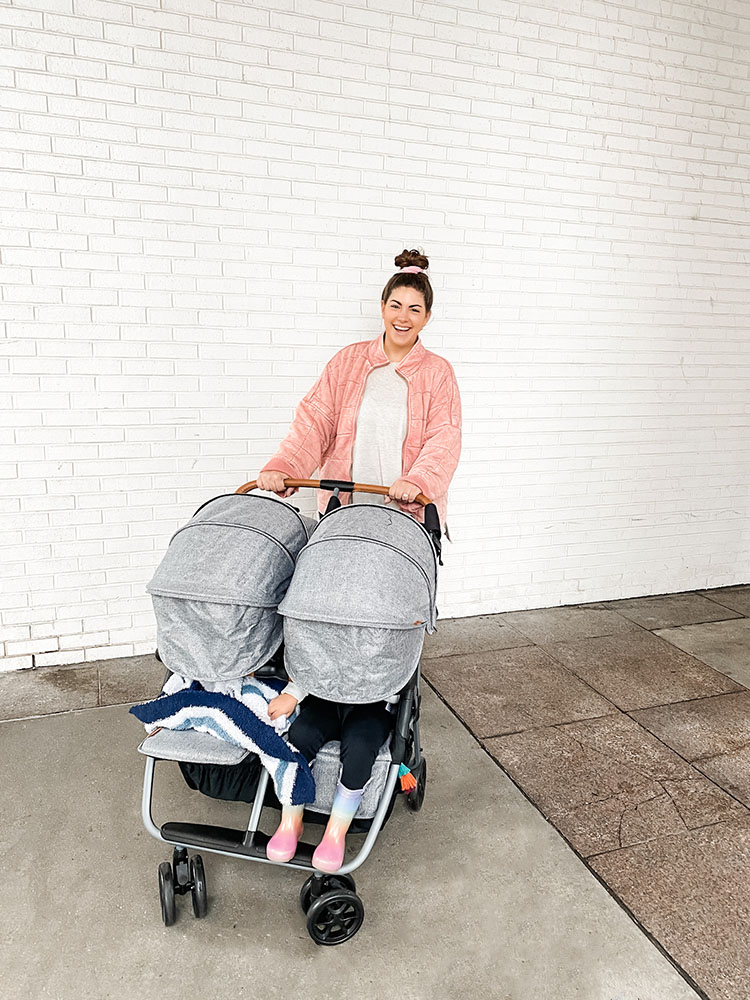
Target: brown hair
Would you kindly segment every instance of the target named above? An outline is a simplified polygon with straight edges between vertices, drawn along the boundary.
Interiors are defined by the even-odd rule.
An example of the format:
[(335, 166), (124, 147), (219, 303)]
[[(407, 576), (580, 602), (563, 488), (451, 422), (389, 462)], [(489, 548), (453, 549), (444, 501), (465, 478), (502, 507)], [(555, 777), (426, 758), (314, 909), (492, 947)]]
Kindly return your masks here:
[[(381, 296), (381, 302), (387, 302), (394, 290), (398, 287), (410, 287), (419, 291), (424, 297), (426, 314), (430, 312), (433, 304), (433, 291), (427, 274), (410, 272), (404, 273), (396, 272), (388, 281)], [(428, 258), (418, 250), (414, 249), (410, 250), (405, 249), (395, 257), (395, 266), (400, 267), (416, 266), (427, 269), (429, 265)]]

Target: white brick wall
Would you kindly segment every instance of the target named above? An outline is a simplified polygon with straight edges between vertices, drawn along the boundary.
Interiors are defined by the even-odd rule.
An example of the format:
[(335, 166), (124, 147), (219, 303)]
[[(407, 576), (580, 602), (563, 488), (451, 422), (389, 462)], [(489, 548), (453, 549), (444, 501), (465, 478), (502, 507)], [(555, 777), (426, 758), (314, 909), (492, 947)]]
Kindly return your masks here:
[(432, 260), (436, 303), (425, 341), (456, 364), (465, 408), (465, 454), (454, 484), (440, 611), (453, 616), (747, 583), (750, 450), (748, 168), (750, 164), (750, 8), (741, 0), (674, 2), (464, 0), (453, 2), (279, 0), (275, 2), (22, 0), (0, 5), (2, 284), (0, 474), (3, 588), (0, 635), (3, 670), (139, 653), (153, 648), (153, 621), (144, 586), (171, 533), (202, 501), (251, 477), (276, 447), (298, 400), (335, 349), (379, 331), (379, 294), (402, 247), (423, 244)]

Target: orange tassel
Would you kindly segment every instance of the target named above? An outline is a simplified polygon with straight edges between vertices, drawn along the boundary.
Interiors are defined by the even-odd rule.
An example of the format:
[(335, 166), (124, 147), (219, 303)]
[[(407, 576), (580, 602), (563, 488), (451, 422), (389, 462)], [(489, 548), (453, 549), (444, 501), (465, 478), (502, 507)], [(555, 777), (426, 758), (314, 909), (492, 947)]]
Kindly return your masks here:
[(402, 791), (408, 793), (417, 787), (417, 782), (410, 770), (402, 764), (399, 769), (401, 788)]

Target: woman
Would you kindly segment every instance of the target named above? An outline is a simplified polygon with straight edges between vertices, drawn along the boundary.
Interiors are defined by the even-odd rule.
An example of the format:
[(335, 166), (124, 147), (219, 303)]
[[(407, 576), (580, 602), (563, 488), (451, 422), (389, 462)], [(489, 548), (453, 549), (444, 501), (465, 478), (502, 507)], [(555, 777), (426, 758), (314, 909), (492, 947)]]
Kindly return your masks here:
[[(424, 348), (419, 336), (431, 316), (433, 293), (427, 274), (428, 259), (416, 250), (405, 250), (394, 259), (399, 269), (385, 286), (380, 302), (385, 331), (374, 340), (352, 344), (337, 353), (299, 405), (291, 429), (277, 452), (257, 477), (258, 486), (286, 498), (296, 491), (284, 488), (284, 478), (308, 479), (318, 467), (322, 478), (389, 485), (389, 496), (379, 502), (396, 501), (402, 509), (422, 520), (424, 509), (413, 501), (422, 492), (436, 504), (441, 523), (445, 523), (447, 489), (458, 463), (461, 438), (460, 397), (452, 367), (447, 361)], [(345, 849), (345, 835), (358, 806), (378, 752), (390, 733), (393, 717), (385, 704), (340, 705), (307, 695), (292, 682), (268, 705), (271, 720), (288, 715), (305, 699), (289, 732), (289, 740), (310, 762), (327, 741), (341, 739), (342, 773), (325, 833), (313, 856), (314, 867), (331, 873), (341, 867)], [(293, 857), (302, 828), (303, 806), (283, 807), (281, 824), (267, 846), (269, 859), (284, 862)], [(328, 495), (321, 491), (321, 511), (327, 506)], [(379, 501), (370, 494), (362, 496), (370, 503)]]
[[(419, 335), (431, 316), (433, 293), (427, 274), (428, 259), (415, 250), (405, 251), (394, 259), (399, 269), (386, 284), (380, 304), (385, 330), (374, 340), (353, 344), (336, 353), (299, 406), (290, 430), (277, 452), (257, 476), (258, 487), (288, 497), (296, 490), (284, 490), (283, 478), (307, 479), (320, 467), (320, 478), (390, 484), (389, 497), (417, 518), (423, 519), (423, 508), (412, 502), (420, 491), (436, 503), (441, 522), (445, 523), (447, 489), (459, 459), (461, 436), (460, 398), (454, 372), (449, 362), (424, 348)], [(329, 495), (321, 490), (320, 511), (325, 510)], [(372, 495), (366, 495), (367, 502), (376, 502)]]

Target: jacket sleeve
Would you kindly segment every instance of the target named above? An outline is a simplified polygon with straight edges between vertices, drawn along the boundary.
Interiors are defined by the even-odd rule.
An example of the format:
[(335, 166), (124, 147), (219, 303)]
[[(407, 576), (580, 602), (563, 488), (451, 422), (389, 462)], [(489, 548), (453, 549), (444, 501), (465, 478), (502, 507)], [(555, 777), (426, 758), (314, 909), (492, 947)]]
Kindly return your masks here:
[(335, 435), (335, 399), (330, 361), (318, 379), (299, 404), (289, 431), (281, 443), (277, 452), (265, 465), (261, 471), (276, 470), (282, 472), (289, 478), (308, 479), (319, 466)]
[(432, 396), (428, 411), (424, 443), (416, 460), (410, 469), (404, 474), (404, 478), (418, 486), (430, 499), (445, 495), (458, 464), (461, 448), (461, 402), (455, 375), (451, 369)]

